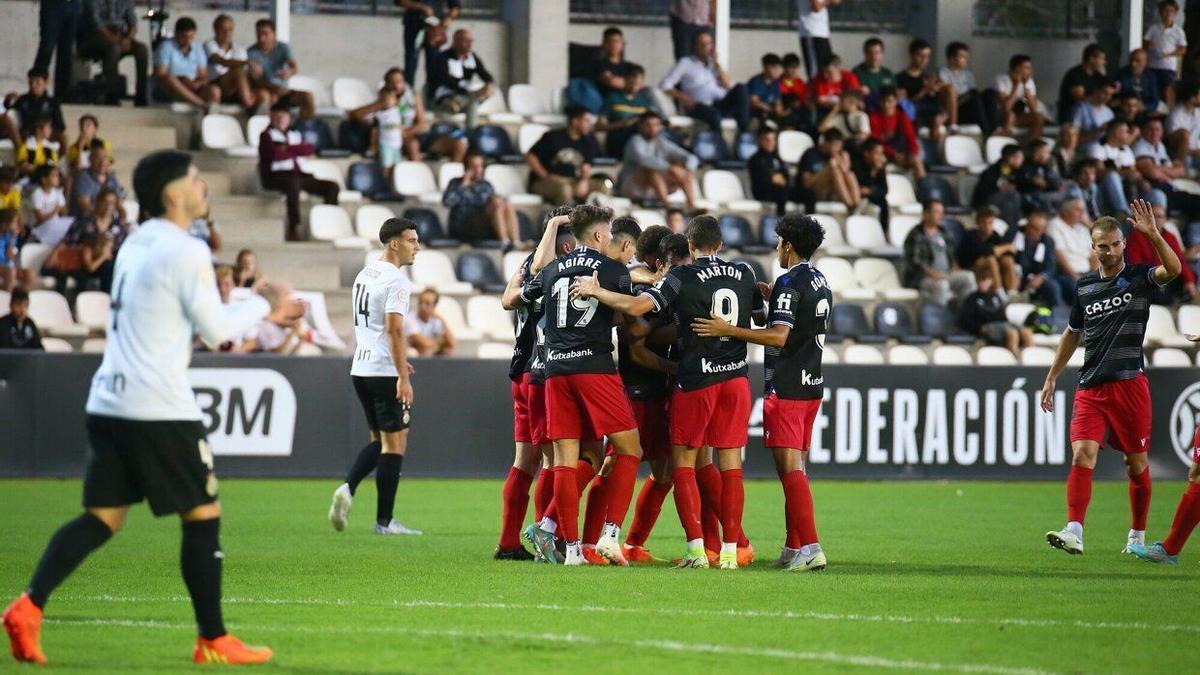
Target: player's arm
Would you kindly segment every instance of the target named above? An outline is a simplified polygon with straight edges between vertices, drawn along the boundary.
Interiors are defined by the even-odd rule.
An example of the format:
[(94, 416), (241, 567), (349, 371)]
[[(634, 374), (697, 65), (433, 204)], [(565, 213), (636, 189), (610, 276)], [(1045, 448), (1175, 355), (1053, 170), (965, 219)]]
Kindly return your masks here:
[(601, 286), (598, 272), (589, 277), (576, 277), (571, 286), (570, 293), (572, 298), (594, 298), (602, 304), (631, 317), (639, 317), (657, 309), (655, 300), (650, 296), (651, 291), (644, 292), (635, 296), (608, 290)]
[(389, 352), (398, 374), (396, 398), (406, 405), (412, 405), (414, 399), (410, 376), (410, 370), (407, 360), (407, 345), (404, 327), (404, 314), (397, 312), (387, 312), (385, 316), (385, 327), (388, 338)]
[(510, 311), (523, 307), (526, 303), (522, 297), (522, 293), (525, 277), (524, 268), (520, 268), (509, 280), (502, 295), (501, 302), (504, 309)]
[(747, 342), (766, 346), (783, 347), (791, 331), (791, 326), (783, 324), (774, 324), (763, 329), (742, 328), (730, 324), (723, 319), (713, 314), (708, 318), (696, 318), (692, 324), (692, 329), (695, 334), (701, 337), (730, 337)]
[(1152, 270), (1152, 279), (1160, 286), (1165, 285), (1177, 277), (1182, 272), (1182, 265), (1177, 255), (1171, 249), (1158, 229), (1152, 208), (1147, 201), (1139, 199), (1130, 204), (1132, 215), (1128, 219), (1135, 229), (1149, 238), (1162, 264)]
[(536, 275), (555, 259), (555, 245), (559, 228), (571, 219), (569, 215), (555, 215), (548, 220), (530, 265), (530, 275)]
[(631, 360), (641, 367), (671, 374), (675, 373), (677, 369), (675, 363), (653, 352), (647, 347), (646, 340), (651, 331), (650, 325), (643, 318), (626, 317), (626, 321), (621, 326), (618, 337), (627, 346)]
[(1052, 363), (1042, 388), (1041, 407), (1045, 412), (1053, 412), (1054, 407), (1053, 396), (1057, 379), (1078, 347), (1081, 338), (1083, 327), (1083, 314), (1077, 302), (1076, 302), (1070, 321), (1060, 340)]

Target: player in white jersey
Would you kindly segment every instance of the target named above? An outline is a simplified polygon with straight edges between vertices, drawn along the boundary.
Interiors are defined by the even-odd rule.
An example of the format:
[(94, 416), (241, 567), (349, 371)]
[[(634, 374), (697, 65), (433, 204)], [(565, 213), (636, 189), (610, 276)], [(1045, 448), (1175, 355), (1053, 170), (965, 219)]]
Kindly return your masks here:
[(335, 491), (328, 519), (338, 531), (345, 529), (355, 488), (372, 470), (376, 470), (377, 502), (375, 534), (421, 535), (421, 531), (410, 528), (393, 518), (394, 501), (406, 448), (413, 395), (403, 321), (410, 308), (411, 282), (399, 269), (412, 264), (420, 247), (415, 223), (407, 219), (391, 218), (381, 226), (379, 237), (385, 248), (380, 258), (367, 265), (356, 277), (353, 288), (353, 313), (357, 346), (352, 364), (351, 374), (355, 391), (363, 407), (371, 440), (360, 452), (343, 483)]
[[(16, 660), (45, 663), (40, 643), (41, 612), (51, 592), (124, 525), (130, 506), (145, 499), (156, 516), (178, 513), (182, 521), (181, 567), (200, 631), (192, 657), (198, 663), (263, 663), (273, 656), (270, 649), (247, 647), (225, 630), (221, 613), (221, 569), (223, 557), (218, 539), (220, 511), (211, 452), (206, 442), (199, 409), (187, 378), (194, 333), (213, 346), (242, 334), (270, 312), (268, 301), (256, 295), (235, 305), (222, 305), (208, 247), (187, 233), (192, 222), (207, 212), (205, 185), (187, 153), (161, 150), (140, 160), (132, 177), (141, 210), (151, 218), (126, 239), (116, 262), (107, 344), (86, 405), (88, 437), (92, 450), (83, 485), (83, 514), (61, 527), (51, 539), (27, 589), (4, 613), (3, 621)], [(302, 303), (288, 305), (291, 318), (299, 318), (305, 310)]]

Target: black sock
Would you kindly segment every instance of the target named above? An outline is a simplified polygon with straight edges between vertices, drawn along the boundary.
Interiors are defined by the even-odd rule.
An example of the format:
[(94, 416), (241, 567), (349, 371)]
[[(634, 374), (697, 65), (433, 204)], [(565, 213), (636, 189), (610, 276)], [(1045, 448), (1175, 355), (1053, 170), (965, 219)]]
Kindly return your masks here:
[(213, 639), (225, 634), (221, 608), (221, 580), (223, 555), (219, 543), (219, 518), (207, 520), (182, 522), (182, 539), (180, 557), (181, 571), (192, 601), (200, 636), (206, 639)]
[(46, 548), (29, 585), (28, 592), (33, 603), (40, 608), (44, 608), (49, 596), (82, 562), (88, 555), (108, 541), (113, 533), (105, 523), (90, 513), (86, 513), (60, 527), (52, 537)]
[(376, 468), (381, 452), (381, 441), (373, 441), (361, 449), (345, 480), (349, 488), (351, 495), (355, 494), (359, 483), (363, 480)]
[(385, 526), (389, 524), (393, 515), (395, 496), (397, 489), (403, 460), (403, 456), (392, 453), (382, 453), (379, 457), (376, 473), (377, 499), (377, 523)]

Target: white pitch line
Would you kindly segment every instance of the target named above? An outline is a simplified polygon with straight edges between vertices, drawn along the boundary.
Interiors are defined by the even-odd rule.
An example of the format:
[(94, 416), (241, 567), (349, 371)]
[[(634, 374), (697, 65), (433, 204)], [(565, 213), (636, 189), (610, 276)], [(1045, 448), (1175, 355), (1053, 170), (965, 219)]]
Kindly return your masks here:
[[(694, 643), (670, 640), (607, 640), (575, 633), (499, 631), (478, 631), (394, 628), (374, 626), (351, 627), (341, 626), (289, 626), (238, 624), (236, 628), (250, 631), (316, 634), (361, 634), (365, 633), (495, 641), (519, 641), (543, 644), (547, 642), (595, 646), (633, 648), (692, 654), (732, 655), (900, 670), (976, 673), (987, 673), (997, 675), (1049, 675), (1053, 672), (1039, 669), (975, 663), (951, 663), (932, 661), (899, 660), (871, 655), (838, 653), (833, 651), (803, 651), (708, 643)], [(195, 624), (173, 623), (149, 620), (94, 619), (47, 619), (45, 623), (60, 625), (107, 626), (177, 630), (193, 630)]]
[[(1037, 628), (1066, 628), (1096, 630), (1143, 630), (1200, 634), (1200, 625), (1176, 624), (1156, 624), (1141, 622), (1124, 622), (1015, 618), (985, 618), (950, 616), (927, 616), (842, 613), (782, 610), (714, 610), (671, 608), (643, 608), (590, 605), (571, 606), (539, 603), (457, 602), (430, 600), (402, 600), (386, 601), (303, 598), (296, 599), (239, 597), (235, 596), (222, 599), (225, 604), (300, 606), (473, 609), (491, 609), (509, 611), (532, 611), (650, 614), (722, 618), (798, 619), (837, 622), (866, 622), (870, 623), (1011, 626)], [(149, 602), (191, 602), (187, 596), (152, 596), (91, 595), (87, 596), (62, 596), (66, 599), (90, 601), (134, 603)]]

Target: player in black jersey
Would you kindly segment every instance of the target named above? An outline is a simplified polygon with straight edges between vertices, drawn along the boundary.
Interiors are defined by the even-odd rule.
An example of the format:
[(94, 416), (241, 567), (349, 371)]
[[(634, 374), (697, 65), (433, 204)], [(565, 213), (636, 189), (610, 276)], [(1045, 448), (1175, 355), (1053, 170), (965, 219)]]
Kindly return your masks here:
[(814, 217), (788, 213), (775, 227), (778, 238), (776, 249), (778, 264), (787, 271), (776, 280), (770, 291), (768, 326), (762, 329), (738, 327), (719, 317), (697, 319), (692, 325), (697, 335), (716, 338), (729, 337), (766, 346), (765, 373), (765, 396), (763, 412), (764, 445), (772, 450), (785, 495), (785, 516), (787, 539), (775, 566), (791, 571), (818, 571), (826, 568), (827, 562), (817, 537), (811, 492), (805, 471), (813, 424), (819, 410), (824, 390), (822, 359), (827, 322), (832, 305), (832, 292), (824, 276), (809, 262), (824, 239), (824, 229)]
[[(527, 304), (517, 301), (525, 280), (531, 277), (530, 268), (534, 256), (531, 252), (508, 283), (502, 298), (504, 309), (516, 311), (515, 344), (509, 372), (513, 409), (515, 456), (502, 491), (503, 507), (502, 528), (494, 560), (531, 560), (535, 557), (520, 544), (520, 531), (528, 507), (530, 487), (536, 475), (540, 485), (552, 486), (552, 448), (546, 436), (546, 420), (542, 378), (534, 378), (530, 370), (534, 363), (540, 323), (544, 309), (541, 301)], [(558, 226), (569, 219), (570, 207), (560, 207), (552, 213), (552, 220), (546, 225), (556, 231), (555, 249), (562, 256), (575, 248), (576, 242), (569, 229)], [(537, 516), (539, 521), (550, 498), (547, 494), (539, 505)]]
[(680, 564), (687, 567), (708, 568), (699, 517), (700, 500), (695, 473), (700, 447), (708, 445), (716, 450), (723, 480), (721, 569), (736, 569), (744, 496), (741, 478), (741, 451), (746, 442), (750, 405), (746, 343), (740, 340), (699, 337), (692, 332), (691, 322), (696, 318), (718, 315), (748, 329), (752, 312), (762, 313), (763, 303), (752, 269), (743, 263), (728, 263), (717, 256), (723, 244), (718, 220), (710, 216), (698, 216), (689, 223), (686, 233), (694, 258), (693, 264), (673, 268), (655, 287), (635, 296), (610, 291), (595, 275), (575, 281), (571, 296), (579, 301), (593, 299), (628, 316), (641, 316), (650, 312), (674, 312), (681, 339), (677, 385), (671, 404), (671, 435), (676, 506), (688, 537), (688, 552)]
[(1162, 264), (1158, 266), (1125, 264), (1125, 238), (1116, 219), (1109, 217), (1098, 218), (1091, 228), (1092, 246), (1101, 267), (1080, 277), (1069, 324), (1060, 341), (1056, 355), (1043, 385), (1041, 407), (1048, 412), (1053, 411), (1055, 382), (1083, 338), (1085, 357), (1074, 399), (1071, 424), (1072, 464), (1067, 483), (1068, 523), (1061, 531), (1046, 533), (1048, 544), (1072, 554), (1083, 554), (1083, 523), (1092, 489), (1092, 475), (1101, 445), (1107, 436), (1110, 445), (1123, 453), (1129, 479), (1132, 520), (1125, 552), (1133, 545), (1143, 545), (1151, 488), (1147, 454), (1150, 446), (1151, 404), (1142, 350), (1153, 292), (1179, 275), (1182, 264), (1158, 231), (1150, 204), (1140, 199), (1130, 205), (1132, 226), (1151, 240)]
[[(630, 275), (626, 265), (632, 258), (638, 231), (613, 231), (611, 209), (584, 204), (573, 209), (570, 222), (579, 247), (538, 270), (522, 291), (521, 300), (527, 304), (544, 298), (544, 355), (549, 438), (554, 442), (555, 468), (554, 501), (563, 538), (567, 543), (565, 564), (585, 565), (578, 533), (579, 492), (576, 465), (579, 458), (581, 441), (608, 438), (618, 453), (609, 480), (608, 522), (596, 551), (616, 562), (623, 562), (618, 533), (630, 502), (641, 452), (631, 408), (612, 360), (612, 335), (615, 313), (597, 302), (570, 297), (570, 283), (577, 277), (597, 277), (606, 289), (619, 293), (631, 293)], [(534, 524), (525, 532), (546, 559), (554, 560), (554, 532)]]

